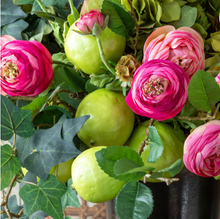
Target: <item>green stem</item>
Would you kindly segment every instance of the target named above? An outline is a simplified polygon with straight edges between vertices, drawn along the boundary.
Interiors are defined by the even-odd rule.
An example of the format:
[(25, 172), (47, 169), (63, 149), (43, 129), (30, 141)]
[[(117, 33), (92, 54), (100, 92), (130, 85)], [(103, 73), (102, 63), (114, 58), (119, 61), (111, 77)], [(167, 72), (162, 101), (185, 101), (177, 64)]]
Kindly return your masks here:
[(108, 62), (106, 59), (105, 55), (104, 54), (101, 42), (101, 39), (97, 36), (96, 35), (96, 39), (98, 46), (101, 58), (102, 61), (110, 72), (114, 75), (116, 75), (115, 70)]
[(30, 182), (18, 179), (15, 180), (20, 183), (21, 182), (32, 185), (37, 186), (39, 186), (37, 184)]
[(71, 10), (71, 14), (74, 14), (74, 5), (72, 0), (68, 0), (70, 5)]
[(71, 64), (66, 64), (62, 62), (58, 61), (54, 61), (53, 59), (53, 64), (56, 64), (63, 65), (67, 67), (73, 68), (75, 66)]
[(42, 1), (41, 0), (37, 0), (37, 1), (41, 8), (45, 13), (48, 13), (46, 8)]

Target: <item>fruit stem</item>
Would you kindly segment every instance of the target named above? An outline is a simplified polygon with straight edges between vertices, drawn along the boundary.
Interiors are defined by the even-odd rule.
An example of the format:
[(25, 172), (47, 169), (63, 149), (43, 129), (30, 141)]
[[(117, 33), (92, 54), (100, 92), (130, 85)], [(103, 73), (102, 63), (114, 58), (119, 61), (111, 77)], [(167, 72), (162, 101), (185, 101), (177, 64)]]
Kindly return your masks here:
[(141, 152), (142, 154), (144, 148), (147, 143), (148, 145), (148, 140), (150, 129), (149, 131), (149, 126), (152, 126), (154, 121), (155, 120), (151, 118), (149, 121), (148, 126), (146, 130), (146, 135), (140, 146), (139, 150), (138, 151), (139, 155), (141, 155)]
[(110, 72), (114, 75), (116, 75), (114, 68), (110, 65), (106, 59), (105, 55), (104, 54), (102, 46), (100, 37), (96, 36), (95, 35), (98, 46), (100, 54), (101, 59), (102, 61)]
[[(168, 186), (175, 181), (179, 181), (179, 178), (158, 178), (156, 179), (162, 182), (165, 182), (167, 186)], [(144, 183), (146, 183), (147, 178), (148, 178), (152, 175), (150, 174), (146, 174), (144, 177)]]

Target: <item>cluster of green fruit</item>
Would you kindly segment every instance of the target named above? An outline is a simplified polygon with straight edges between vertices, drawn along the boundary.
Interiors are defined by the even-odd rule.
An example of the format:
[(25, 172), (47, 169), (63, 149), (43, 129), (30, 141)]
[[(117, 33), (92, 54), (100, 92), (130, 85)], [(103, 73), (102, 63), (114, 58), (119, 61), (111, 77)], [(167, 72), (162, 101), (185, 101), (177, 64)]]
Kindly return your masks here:
[[(126, 103), (123, 94), (105, 89), (98, 89), (85, 97), (79, 106), (76, 113), (76, 117), (80, 117), (86, 115), (90, 115), (90, 118), (86, 122), (78, 133), (79, 138), (90, 147), (90, 148), (81, 153), (74, 161), (72, 165), (72, 179), (74, 187), (81, 197), (88, 201), (97, 203), (101, 202), (105, 202), (115, 198), (124, 185), (125, 181), (120, 181), (109, 176), (100, 168), (96, 159), (95, 153), (103, 148), (113, 145), (118, 145), (124, 147), (123, 145), (130, 147), (136, 151), (138, 151), (139, 147), (144, 139), (146, 134), (146, 130), (148, 126), (148, 121), (143, 122), (138, 127), (134, 128), (135, 115), (131, 110)], [(183, 156), (183, 143), (176, 136), (172, 127), (169, 125), (155, 121), (154, 125), (157, 130), (163, 144), (164, 148), (162, 156), (158, 158), (157, 162), (149, 164), (157, 171), (169, 166)], [(147, 146), (141, 156), (145, 165), (149, 165), (147, 160), (150, 150), (150, 146)]]

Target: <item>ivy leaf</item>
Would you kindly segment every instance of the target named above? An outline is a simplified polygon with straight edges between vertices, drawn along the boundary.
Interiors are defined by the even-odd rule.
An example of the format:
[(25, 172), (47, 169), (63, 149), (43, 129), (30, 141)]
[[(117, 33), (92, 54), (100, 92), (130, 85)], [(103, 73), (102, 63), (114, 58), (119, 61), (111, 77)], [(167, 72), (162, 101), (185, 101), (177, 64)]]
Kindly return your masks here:
[[(12, 170), (8, 170), (10, 171), (2, 172), (1, 173), (1, 190), (2, 190), (8, 187), (9, 186), (14, 175)], [(14, 186), (16, 185), (16, 181), (13, 185)]]
[[(10, 212), (16, 214), (18, 214), (21, 210), (23, 207), (24, 206), (18, 206), (17, 202), (17, 198), (16, 195), (11, 196), (8, 200), (8, 207)], [(3, 214), (2, 216), (1, 214), (1, 219), (5, 219), (8, 218), (7, 214)]]
[(34, 129), (31, 122), (31, 111), (27, 110), (22, 110), (18, 107), (13, 104), (9, 99), (1, 95), (1, 139), (3, 140), (7, 140), (11, 139), (14, 133), (15, 133), (20, 136), (26, 138), (32, 135), (34, 130)]
[(170, 166), (166, 168), (159, 171), (157, 171), (151, 174), (150, 178), (152, 179), (156, 179), (162, 177), (163, 177), (167, 174), (170, 174), (171, 177), (175, 176), (182, 168), (183, 167), (183, 163), (182, 159), (179, 159)]
[(19, 192), (20, 197), (21, 197), (24, 202), (27, 216), (28, 215), (32, 215), (31, 214), (38, 210), (41, 210), (45, 212), (51, 216), (51, 217), (59, 219), (63, 219), (63, 215), (61, 202), (61, 198), (68, 188), (58, 180), (56, 176), (50, 174), (47, 180), (40, 180), (37, 186), (30, 184), (23, 186)]
[(128, 182), (124, 186), (119, 193), (116, 198), (116, 207), (115, 207), (118, 218), (121, 219), (125, 218), (128, 219), (145, 219), (149, 217), (153, 210), (153, 203), (154, 205), (153, 196), (151, 190), (145, 185), (139, 182)]
[(13, 2), (13, 0), (2, 0), (1, 3), (1, 26), (6, 25), (15, 21), (20, 18), (24, 18), (28, 16), (27, 15), (20, 7), (16, 6)]
[(193, 106), (199, 110), (207, 112), (215, 107), (215, 104), (220, 101), (220, 88), (218, 84), (216, 82), (214, 77), (207, 72), (206, 71), (198, 70), (192, 77), (189, 83), (188, 90), (188, 96), (189, 100)]
[[(67, 2), (67, 0), (42, 0), (42, 2), (46, 7), (49, 6), (53, 5), (56, 6), (56, 7), (61, 9), (64, 8)], [(33, 4), (32, 11), (42, 10), (41, 9), (41, 8), (39, 4), (38, 4), (36, 0), (35, 0)]]
[(2, 26), (1, 27), (1, 36), (6, 35), (10, 35), (14, 37), (14, 38), (18, 40), (22, 40), (21, 32), (27, 28), (28, 27), (28, 23), (21, 19), (18, 19), (18, 20), (12, 23)]
[(11, 146), (9, 145), (5, 145), (1, 147), (1, 172), (5, 172), (9, 170), (11, 170), (13, 173), (13, 175), (17, 174), (17, 173), (20, 169), (21, 165), (20, 160), (19, 161), (18, 157), (13, 156), (13, 150)]
[(102, 170), (109, 175), (109, 176), (122, 181), (129, 181), (138, 180), (143, 177), (143, 172), (129, 173), (122, 175), (116, 175), (114, 171), (114, 166), (117, 161), (126, 158), (136, 163), (136, 165), (140, 166), (144, 166), (142, 159), (138, 153), (130, 148), (125, 146), (109, 146), (111, 147), (104, 148), (99, 151), (96, 152), (95, 155), (98, 163)]
[(181, 8), (181, 16), (179, 20), (174, 22), (172, 22), (172, 24), (176, 29), (182, 27), (186, 26), (187, 27), (192, 27), (196, 20), (197, 16), (197, 9), (196, 7), (192, 7), (185, 5)]
[(76, 134), (81, 128), (85, 122), (89, 117), (84, 115), (84, 117), (80, 117), (76, 119), (65, 119), (61, 116), (63, 123), (59, 122), (51, 128), (44, 130), (40, 130), (35, 133), (32, 139), (31, 147), (37, 150), (28, 156), (24, 159), (24, 166), (31, 172), (38, 176), (42, 179), (46, 179), (50, 171), (53, 166), (67, 161), (74, 157), (78, 156), (81, 152), (75, 146), (73, 142), (73, 138)]
[(73, 190), (71, 187), (72, 183), (72, 179), (70, 178), (68, 181), (68, 189), (64, 195), (63, 195), (61, 199), (62, 205), (62, 209), (65, 210), (67, 206), (75, 207), (79, 208), (81, 206), (79, 200), (78, 201), (76, 190)]
[(36, 211), (32, 214), (29, 216), (23, 214), (21, 218), (20, 216), (20, 219), (40, 219), (45, 218), (50, 215), (48, 215), (48, 214), (40, 210)]
[(133, 30), (135, 26), (135, 22), (133, 18), (129, 13), (124, 10), (124, 8), (119, 6), (119, 5), (107, 0), (104, 0), (102, 6), (101, 13), (105, 16), (109, 15), (109, 21), (108, 26), (112, 31), (121, 36), (125, 38), (129, 38), (132, 34)]
[(24, 166), (24, 161), (26, 158), (27, 157), (31, 154), (34, 149), (32, 144), (33, 138), (33, 136), (32, 136), (28, 138), (22, 138), (18, 136), (16, 140), (16, 142), (15, 146), (17, 150), (17, 157), (18, 157), (20, 161), (22, 166)]
[(155, 163), (158, 158), (162, 155), (163, 151), (164, 148), (162, 143), (160, 139), (160, 137), (155, 127), (151, 126), (149, 126), (149, 137), (148, 137), (150, 141), (150, 152), (148, 158), (148, 162), (151, 163)]
[(114, 171), (116, 175), (121, 175), (129, 173), (134, 173), (139, 172), (143, 173), (143, 177), (146, 174), (145, 171), (153, 171), (155, 168), (147, 166), (141, 166), (139, 165), (135, 162), (126, 158), (125, 158), (118, 160), (114, 165)]

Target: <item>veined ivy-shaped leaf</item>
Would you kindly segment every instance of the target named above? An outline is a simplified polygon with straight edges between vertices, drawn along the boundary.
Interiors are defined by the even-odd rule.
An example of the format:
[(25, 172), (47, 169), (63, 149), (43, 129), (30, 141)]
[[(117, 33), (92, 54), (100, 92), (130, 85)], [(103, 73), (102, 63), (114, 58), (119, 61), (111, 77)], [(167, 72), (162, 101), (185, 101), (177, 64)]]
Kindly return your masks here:
[(31, 122), (31, 111), (29, 110), (22, 110), (18, 107), (13, 104), (12, 101), (7, 98), (3, 96), (1, 96), (1, 139), (3, 140), (7, 140), (11, 139), (14, 133), (24, 138), (27, 138), (33, 135), (34, 128)]
[(89, 117), (89, 116), (80, 117), (76, 119), (66, 119), (64, 115), (58, 123), (51, 128), (46, 130), (38, 130), (31, 138), (29, 142), (28, 147), (32, 148), (37, 150), (32, 152), (28, 156), (22, 148), (27, 146), (27, 145), (22, 147), (22, 144), (16, 145), (18, 151), (18, 155), (23, 158), (23, 166), (27, 168), (28, 170), (36, 175), (42, 179), (46, 179), (52, 167), (60, 163), (65, 162), (78, 155), (81, 153), (75, 146), (73, 142), (73, 138), (80, 129), (85, 122)]
[(38, 210), (42, 210), (48, 214), (53, 218), (59, 219), (63, 219), (63, 214), (61, 202), (61, 198), (68, 188), (58, 180), (56, 176), (50, 174), (47, 180), (40, 180), (38, 184), (39, 185), (28, 184), (22, 187), (19, 193), (20, 196), (24, 202), (27, 216), (28, 215), (32, 215), (31, 214)]

